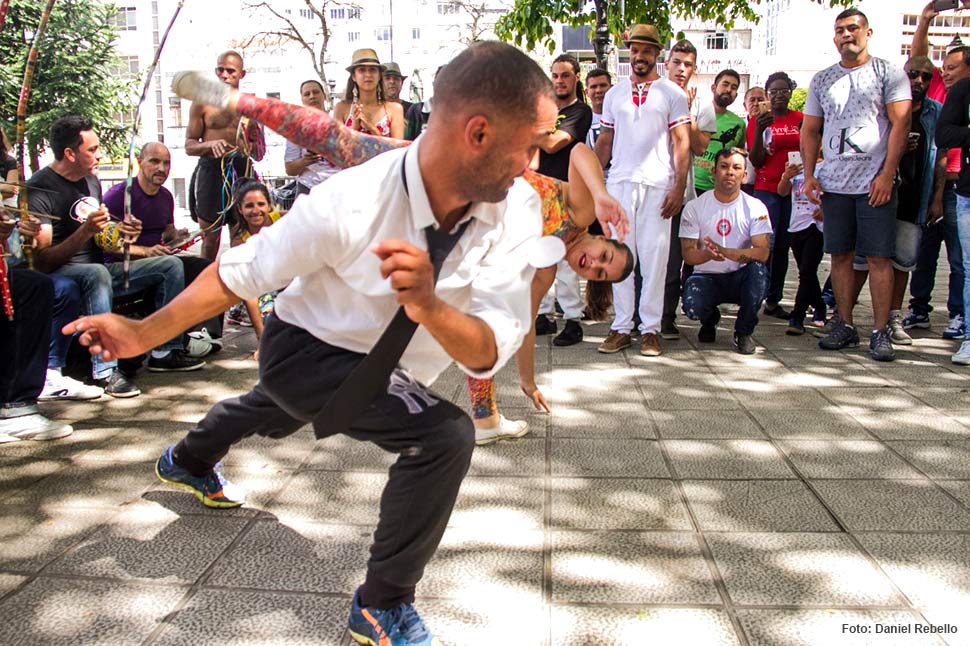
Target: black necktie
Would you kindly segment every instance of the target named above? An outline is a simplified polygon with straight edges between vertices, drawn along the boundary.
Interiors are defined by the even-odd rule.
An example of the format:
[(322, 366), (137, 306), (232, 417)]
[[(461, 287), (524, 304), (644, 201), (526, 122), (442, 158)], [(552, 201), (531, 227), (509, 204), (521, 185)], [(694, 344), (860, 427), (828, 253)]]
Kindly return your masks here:
[[(351, 372), (313, 421), (314, 430), (317, 437), (345, 432), (385, 387), (415, 332), (418, 325), (406, 315), (405, 308), (401, 306), (373, 348)], [(460, 226), (453, 235), (428, 225), (425, 229), (429, 253), (433, 266), (435, 284), (443, 263), (470, 223), (470, 218)], [(406, 178), (404, 184), (407, 192)]]

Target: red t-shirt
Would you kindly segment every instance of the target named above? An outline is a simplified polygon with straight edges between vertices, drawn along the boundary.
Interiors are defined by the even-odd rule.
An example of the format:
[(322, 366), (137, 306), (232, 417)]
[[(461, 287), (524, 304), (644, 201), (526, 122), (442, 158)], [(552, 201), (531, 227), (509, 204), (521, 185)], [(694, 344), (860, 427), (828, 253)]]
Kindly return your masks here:
[[(788, 152), (800, 150), (800, 138), (799, 131), (803, 118), (803, 113), (798, 111), (790, 110), (785, 117), (775, 117), (770, 129), (772, 134), (770, 144), (766, 149), (765, 165), (757, 169), (754, 190), (763, 190), (777, 193), (777, 188), (788, 159)], [(747, 132), (747, 143), (750, 151), (753, 146), (756, 124), (756, 118), (751, 118), (748, 123)]]
[(942, 76), (940, 70), (934, 66), (933, 69), (933, 75), (927, 90), (926, 96), (942, 104), (945, 100), (947, 92), (944, 86)]

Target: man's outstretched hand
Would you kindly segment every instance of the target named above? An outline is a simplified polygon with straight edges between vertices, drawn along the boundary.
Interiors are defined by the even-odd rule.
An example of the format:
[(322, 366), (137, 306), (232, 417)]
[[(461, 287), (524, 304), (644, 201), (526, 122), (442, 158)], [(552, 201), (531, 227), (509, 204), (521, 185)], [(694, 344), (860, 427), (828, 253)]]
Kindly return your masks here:
[(61, 331), (65, 335), (79, 333), (78, 341), (87, 348), (92, 356), (100, 355), (106, 361), (137, 356), (148, 352), (152, 347), (140, 341), (140, 321), (128, 319), (115, 314), (101, 314), (82, 317), (64, 326)]

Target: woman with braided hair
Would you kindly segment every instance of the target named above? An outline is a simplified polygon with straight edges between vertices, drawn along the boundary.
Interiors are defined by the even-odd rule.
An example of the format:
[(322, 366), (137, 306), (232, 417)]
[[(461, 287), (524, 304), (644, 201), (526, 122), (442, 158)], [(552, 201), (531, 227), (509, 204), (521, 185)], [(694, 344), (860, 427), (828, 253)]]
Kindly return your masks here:
[[(543, 235), (559, 237), (566, 245), (566, 260), (581, 277), (591, 281), (617, 282), (625, 279), (633, 269), (632, 253), (620, 241), (630, 227), (622, 208), (606, 191), (599, 161), (586, 145), (578, 144), (570, 156), (569, 181), (563, 182), (527, 170), (524, 177), (542, 198)], [(320, 154), (340, 169), (355, 166), (391, 149), (406, 146), (412, 142), (368, 135), (344, 126), (324, 112), (243, 93), (193, 72), (182, 72), (173, 79), (173, 92), (181, 97), (208, 104), (252, 118), (296, 144)], [(520, 437), (529, 431), (525, 422), (511, 422), (498, 413), (493, 381), (468, 378), (478, 445), (512, 437)], [(534, 381), (534, 333), (531, 329), (517, 355), (522, 390), (538, 410), (551, 411)], [(541, 298), (554, 281), (556, 266), (537, 269), (532, 285), (532, 310), (534, 319)], [(611, 224), (619, 240), (589, 235), (585, 229), (598, 218), (608, 232)]]

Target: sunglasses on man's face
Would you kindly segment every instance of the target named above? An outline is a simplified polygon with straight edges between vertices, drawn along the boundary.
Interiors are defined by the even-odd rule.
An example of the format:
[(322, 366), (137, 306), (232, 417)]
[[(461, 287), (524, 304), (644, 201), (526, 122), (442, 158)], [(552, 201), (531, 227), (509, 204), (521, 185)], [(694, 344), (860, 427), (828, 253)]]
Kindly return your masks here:
[(917, 70), (908, 70), (907, 74), (909, 78), (914, 80), (921, 77), (924, 82), (928, 83), (932, 80), (933, 76), (932, 72), (928, 72)]

